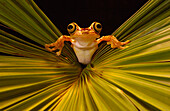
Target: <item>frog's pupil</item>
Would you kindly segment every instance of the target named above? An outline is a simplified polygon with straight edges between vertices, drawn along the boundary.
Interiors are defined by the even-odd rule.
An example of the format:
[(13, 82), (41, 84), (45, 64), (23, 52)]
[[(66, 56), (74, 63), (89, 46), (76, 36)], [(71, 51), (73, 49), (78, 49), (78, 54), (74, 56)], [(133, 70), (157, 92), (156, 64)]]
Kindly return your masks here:
[(73, 27), (74, 26), (70, 25), (69, 24), (68, 29), (72, 29)]
[(99, 24), (97, 24), (97, 28), (101, 28), (102, 26)]

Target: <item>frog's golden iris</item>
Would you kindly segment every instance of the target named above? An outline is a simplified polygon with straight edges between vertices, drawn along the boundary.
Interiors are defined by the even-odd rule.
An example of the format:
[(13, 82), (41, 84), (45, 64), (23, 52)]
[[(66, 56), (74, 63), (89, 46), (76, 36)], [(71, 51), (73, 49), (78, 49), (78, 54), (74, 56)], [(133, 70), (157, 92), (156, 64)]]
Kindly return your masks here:
[(93, 26), (93, 29), (98, 33), (100, 33), (102, 29), (102, 25), (100, 23), (96, 22), (95, 22)]
[(71, 34), (75, 32), (76, 28), (76, 27), (75, 23), (70, 23), (67, 27), (68, 32)]

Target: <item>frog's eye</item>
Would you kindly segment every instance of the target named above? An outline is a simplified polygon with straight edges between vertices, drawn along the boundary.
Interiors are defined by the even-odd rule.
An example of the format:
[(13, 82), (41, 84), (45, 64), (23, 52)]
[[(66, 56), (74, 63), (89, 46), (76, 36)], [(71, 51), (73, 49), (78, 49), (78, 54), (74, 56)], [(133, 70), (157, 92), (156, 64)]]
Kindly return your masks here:
[(96, 22), (95, 22), (93, 26), (93, 29), (98, 33), (100, 33), (102, 29), (102, 25), (100, 23)]
[(75, 23), (72, 23), (68, 25), (67, 28), (68, 32), (71, 34), (75, 32), (76, 28), (76, 27)]

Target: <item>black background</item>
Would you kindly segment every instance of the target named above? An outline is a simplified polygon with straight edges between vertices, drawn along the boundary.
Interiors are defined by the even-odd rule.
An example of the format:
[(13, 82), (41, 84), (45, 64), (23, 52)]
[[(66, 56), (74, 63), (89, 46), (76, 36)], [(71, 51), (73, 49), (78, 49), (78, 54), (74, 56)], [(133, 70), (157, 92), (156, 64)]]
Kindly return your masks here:
[(56, 0), (34, 0), (35, 2), (40, 8), (50, 19), (56, 26), (64, 35), (68, 34), (67, 30), (66, 29), (68, 24), (72, 22), (76, 22), (80, 27), (89, 27), (92, 22), (96, 21), (101, 23), (103, 27), (103, 29), (101, 33), (101, 35), (108, 35), (112, 33), (114, 31), (131, 16), (147, 2), (149, 0), (66, 0), (60, 0), (62, 1)]

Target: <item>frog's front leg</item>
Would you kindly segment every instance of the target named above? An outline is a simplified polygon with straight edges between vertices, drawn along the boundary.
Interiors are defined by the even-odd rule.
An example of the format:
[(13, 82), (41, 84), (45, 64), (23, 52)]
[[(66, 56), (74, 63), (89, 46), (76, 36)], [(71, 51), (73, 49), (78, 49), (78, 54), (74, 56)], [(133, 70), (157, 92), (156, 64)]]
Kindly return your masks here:
[(97, 39), (97, 42), (98, 44), (103, 41), (107, 41), (107, 44), (111, 44), (111, 48), (116, 48), (117, 47), (121, 49), (123, 49), (127, 47), (126, 45), (126, 47), (122, 47), (122, 45), (125, 45), (129, 43), (131, 41), (128, 40), (124, 42), (121, 42), (117, 40), (117, 38), (111, 35), (107, 35), (109, 36), (103, 36), (99, 39)]
[(55, 42), (50, 44), (45, 44), (45, 48), (49, 51), (51, 52), (56, 50), (59, 49), (58, 53), (57, 51), (56, 54), (59, 56), (61, 53), (62, 49), (64, 46), (64, 41), (68, 41), (72, 42), (73, 40), (69, 37), (71, 36), (67, 36), (63, 35)]

